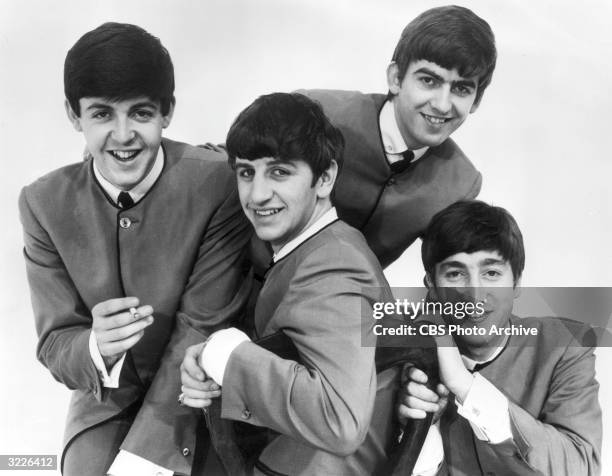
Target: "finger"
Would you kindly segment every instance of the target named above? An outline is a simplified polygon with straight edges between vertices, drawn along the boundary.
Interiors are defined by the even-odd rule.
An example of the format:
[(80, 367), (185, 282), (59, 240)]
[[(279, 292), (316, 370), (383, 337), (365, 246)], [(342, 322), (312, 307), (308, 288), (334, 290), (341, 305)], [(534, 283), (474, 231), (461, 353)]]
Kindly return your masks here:
[(92, 308), (92, 315), (107, 316), (115, 314), (131, 307), (135, 307), (139, 305), (139, 299), (136, 297), (125, 297), (121, 298), (110, 299), (97, 304)]
[(439, 398), (438, 394), (425, 386), (425, 385), (414, 382), (409, 382), (406, 387), (406, 391), (408, 395), (413, 396), (420, 399), (431, 402), (438, 402)]
[(424, 419), (426, 416), (426, 412), (421, 410), (415, 409), (410, 408), (404, 405), (400, 405), (398, 408), (398, 414), (400, 418), (413, 419)]
[(183, 385), (196, 389), (203, 391), (218, 390), (219, 386), (211, 380), (205, 380), (203, 381), (194, 376), (190, 374), (181, 366), (181, 381)]
[(192, 408), (206, 408), (211, 405), (212, 401), (211, 399), (201, 399), (189, 397), (186, 394), (183, 400), (183, 405), (188, 406)]
[(414, 381), (420, 383), (424, 384), (427, 383), (428, 379), (427, 375), (422, 371), (416, 367), (412, 367), (409, 371), (408, 374), (409, 378)]
[[(153, 315), (154, 310), (152, 306), (148, 305), (144, 305), (139, 307), (131, 307), (130, 310), (122, 312), (109, 316), (94, 316), (93, 327), (95, 332), (99, 332), (105, 330), (109, 330), (123, 327), (143, 319), (149, 316)], [(129, 311), (134, 309), (134, 313)]]
[(198, 389), (183, 385), (181, 388), (182, 393), (187, 397), (198, 399), (209, 399), (216, 398), (221, 396), (221, 389), (210, 391), (202, 391)]
[(187, 347), (181, 368), (188, 374), (193, 378), (200, 381), (204, 381), (206, 377), (205, 373), (199, 365), (198, 361), (201, 351), (203, 347), (203, 343)]
[(412, 409), (421, 410), (427, 412), (435, 412), (439, 410), (440, 406), (436, 403), (431, 402), (419, 399), (419, 398), (409, 395), (402, 400), (401, 404), (407, 407)]
[(448, 397), (449, 393), (450, 393), (448, 389), (444, 384), (440, 383), (439, 383), (436, 388), (436, 390), (438, 394), (441, 398), (445, 398)]
[(96, 331), (96, 339), (98, 340), (98, 344), (122, 341), (142, 331), (154, 322), (153, 316), (148, 316), (145, 318), (137, 321), (125, 326), (102, 331)]
[(144, 330), (124, 340), (107, 343), (101, 344), (103, 345), (98, 344), (99, 349), (102, 356), (111, 356), (124, 353), (132, 347), (141, 339), (144, 334)]

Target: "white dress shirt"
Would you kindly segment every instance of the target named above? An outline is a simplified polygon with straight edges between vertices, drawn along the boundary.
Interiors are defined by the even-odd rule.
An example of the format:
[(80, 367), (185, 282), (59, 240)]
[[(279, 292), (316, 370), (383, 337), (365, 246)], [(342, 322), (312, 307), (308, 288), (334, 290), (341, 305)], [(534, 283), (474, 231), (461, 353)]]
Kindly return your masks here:
[[(120, 449), (107, 474), (113, 476), (172, 476), (174, 472), (132, 453)], [(98, 348), (94, 332), (92, 329), (89, 340), (89, 348), (91, 357), (100, 375), (104, 388), (119, 388), (119, 377), (126, 356), (125, 352), (118, 362), (114, 364), (108, 373)], [(164, 153), (160, 145), (154, 164), (144, 179), (137, 184), (132, 189), (127, 190), (135, 204), (142, 199), (155, 183), (161, 174), (164, 166)], [(98, 169), (94, 163), (93, 168), (95, 177), (109, 197), (118, 205), (118, 195), (123, 191), (107, 180)]]
[[(122, 356), (113, 366), (109, 372), (104, 363), (98, 347), (96, 337), (92, 329), (89, 339), (89, 349), (92, 360), (99, 374), (103, 386), (109, 388), (118, 388), (119, 384), (119, 377), (125, 358), (125, 352)], [(163, 148), (160, 146), (154, 163), (151, 169), (144, 179), (128, 191), (135, 204), (141, 200), (150, 189), (161, 174), (164, 164)], [(98, 169), (94, 162), (93, 167), (94, 175), (104, 190), (115, 203), (118, 204), (118, 196), (123, 191), (107, 180)]]
[[(457, 413), (468, 421), (477, 438), (482, 441), (486, 441), (492, 444), (497, 444), (512, 438), (507, 397), (498, 389), (478, 372), (474, 372), (474, 381), (462, 405), (456, 398)], [(444, 456), (443, 445), (438, 422), (431, 426), (426, 439), (413, 470), (413, 476), (434, 476), (442, 463)], [(496, 358), (503, 350), (504, 346), (499, 346), (489, 358), (482, 361), (476, 361), (462, 355), (462, 359), (466, 368), (471, 371), (479, 364), (490, 362)]]
[[(379, 126), (386, 157), (390, 164), (404, 159), (403, 153), (409, 149), (402, 135), (396, 120), (394, 108), (392, 101), (386, 101), (381, 110), (379, 117)], [(413, 162), (421, 158), (427, 151), (429, 147), (423, 147), (418, 149), (412, 150), (414, 154)]]

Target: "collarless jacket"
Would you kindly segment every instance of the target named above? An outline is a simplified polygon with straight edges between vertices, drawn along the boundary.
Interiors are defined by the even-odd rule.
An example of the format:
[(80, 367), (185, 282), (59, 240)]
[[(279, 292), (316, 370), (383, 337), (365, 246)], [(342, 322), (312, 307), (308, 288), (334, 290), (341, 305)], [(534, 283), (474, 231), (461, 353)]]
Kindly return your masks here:
[(581, 342), (589, 340), (588, 328), (584, 324), (569, 319), (553, 318), (520, 318), (512, 316), (510, 324), (538, 330), (536, 336), (515, 335), (511, 337), (502, 353), (479, 371), (508, 398), (512, 439), (498, 444), (493, 444), (477, 439), (467, 420), (457, 414), (455, 405), (450, 405), (440, 420), (446, 467), (438, 474), (456, 476), (526, 476), (531, 475), (560, 476), (595, 476), (600, 474), (600, 458), (602, 438), (602, 419), (598, 396), (599, 385), (595, 378), (595, 357), (592, 348)]
[(279, 434), (262, 452), (256, 469), (266, 474), (315, 475), (369, 475), (384, 461), (386, 445), (393, 429), (393, 372), (377, 382), (374, 359), (375, 343), (372, 314), (373, 303), (393, 299), (377, 260), (358, 231), (339, 220), (315, 234), (270, 268), (256, 306), (255, 331), (260, 338), (283, 330), (297, 347), (301, 362), (283, 359), (250, 342), (240, 344), (231, 354), (224, 374), (222, 409), (222, 417), (269, 428)]
[(345, 139), (344, 163), (336, 183), (334, 194), (334, 203), (341, 219), (361, 231), (384, 268), (397, 259), (424, 231), (433, 215), (456, 201), (475, 198), (479, 193), (482, 179), (481, 175), (452, 139), (448, 139), (438, 146), (429, 148), (426, 154), (398, 175), (392, 173), (385, 155), (379, 127), (379, 114), (387, 96), (379, 94), (365, 94), (355, 91), (323, 90), (298, 90), (321, 104), (325, 113), (334, 125), (340, 129)]
[[(24, 252), (38, 336), (37, 356), (55, 378), (73, 390), (65, 433), (65, 445), (84, 430), (112, 418), (131, 405), (140, 405), (140, 409), (122, 446), (126, 450), (176, 472), (189, 474), (195, 445), (196, 412), (178, 405), (175, 398), (180, 392), (179, 366), (187, 346), (202, 341), (212, 331), (227, 326), (240, 310), (248, 294), (243, 250), (251, 235), (251, 229), (242, 212), (237, 195), (234, 176), (221, 154), (163, 138), (165, 162), (161, 175), (144, 197), (130, 209), (119, 209), (105, 193), (94, 177), (92, 159), (61, 168), (41, 178), (23, 189), (19, 201), (25, 243)], [(91, 308), (99, 302), (125, 296), (137, 296), (142, 304), (153, 305), (155, 320), (138, 343), (128, 351), (117, 389), (104, 388), (89, 355), (88, 342), (92, 324)]]

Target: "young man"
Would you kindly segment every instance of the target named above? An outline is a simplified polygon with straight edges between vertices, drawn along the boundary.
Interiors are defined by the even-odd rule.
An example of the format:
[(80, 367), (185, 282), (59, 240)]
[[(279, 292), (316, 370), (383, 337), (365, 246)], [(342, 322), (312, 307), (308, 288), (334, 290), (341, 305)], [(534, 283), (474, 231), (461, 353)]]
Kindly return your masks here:
[[(371, 319), (361, 319), (362, 313), (371, 313), (374, 302), (390, 298), (390, 292), (378, 261), (359, 232), (338, 219), (330, 197), (342, 158), (343, 139), (339, 131), (331, 125), (317, 104), (301, 95), (279, 93), (261, 97), (239, 115), (229, 131), (227, 142), (230, 163), (236, 172), (241, 203), (259, 238), (271, 244), (274, 251), (273, 264), (267, 273), (255, 310), (255, 336), (262, 337), (282, 331), (294, 342), (302, 362), (283, 359), (251, 342), (245, 334), (233, 328), (216, 332), (206, 343), (188, 349), (182, 368), (184, 404), (204, 408), (220, 393), (202, 381), (204, 375), (197, 363), (198, 358), (206, 374), (222, 387), (222, 417), (272, 429), (278, 434), (264, 449), (255, 465), (256, 474), (322, 475), (327, 474), (371, 474), (384, 460), (384, 451), (392, 417), (393, 392), (383, 387), (378, 395), (374, 361), (374, 338)], [(375, 428), (370, 425), (376, 397)]]
[(438, 356), (441, 383), (434, 392), (425, 386), (428, 377), (414, 367), (409, 372), (409, 381), (399, 413), (402, 418), (423, 418), (426, 411), (443, 412), (438, 425), (430, 428), (429, 449), (422, 452), (414, 474), (483, 475), (487, 474), (522, 475), (599, 475), (602, 425), (592, 347), (582, 347), (581, 340), (589, 335), (587, 326), (572, 320), (555, 318), (518, 318), (512, 314), (513, 302), (517, 295), (525, 258), (522, 236), (515, 221), (506, 210), (477, 201), (463, 201), (452, 205), (435, 215), (423, 239), (422, 252), (427, 284), (432, 298), (444, 303), (462, 300), (480, 304), (483, 311), (461, 320), (447, 319), (447, 324), (459, 325), (462, 330), (480, 330), (476, 335), (457, 331), (438, 339)]
[(62, 466), (64, 475), (87, 475), (190, 474), (195, 451), (197, 418), (192, 410), (180, 407), (175, 399), (181, 385), (176, 371), (187, 346), (199, 342), (213, 331), (227, 326), (241, 309), (249, 290), (243, 288), (243, 249), (252, 232), (240, 209), (234, 178), (219, 154), (162, 138), (162, 131), (170, 124), (175, 105), (173, 66), (169, 55), (158, 39), (135, 25), (106, 23), (82, 36), (67, 54), (64, 71), (67, 116), (76, 130), (83, 133), (90, 156), (85, 160), (54, 171), (23, 189), (19, 204), (25, 239), (25, 256), (39, 341), (38, 357), (57, 380), (74, 390), (67, 420)]
[(320, 90), (299, 91), (320, 103), (333, 124), (340, 129), (346, 141), (344, 167), (338, 178), (335, 190), (335, 204), (340, 218), (363, 233), (369, 245), (384, 267), (396, 260), (423, 232), (434, 214), (455, 201), (477, 197), (481, 184), (481, 175), (449, 136), (476, 110), (491, 79), (496, 61), (494, 36), (488, 24), (468, 9), (456, 6), (446, 6), (431, 9), (421, 14), (406, 26), (397, 45), (387, 72), (388, 94), (364, 94), (354, 91)]

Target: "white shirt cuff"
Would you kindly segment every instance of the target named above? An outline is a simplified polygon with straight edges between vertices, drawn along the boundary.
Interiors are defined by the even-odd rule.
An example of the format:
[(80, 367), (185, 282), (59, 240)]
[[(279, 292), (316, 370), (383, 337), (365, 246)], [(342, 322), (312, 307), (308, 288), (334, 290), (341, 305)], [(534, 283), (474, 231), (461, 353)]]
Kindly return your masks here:
[(115, 363), (111, 369), (110, 374), (107, 370), (104, 362), (97, 345), (97, 341), (93, 329), (90, 334), (89, 343), (89, 349), (91, 358), (99, 374), (101, 380), (104, 387), (111, 388), (119, 388), (119, 378), (126, 354), (124, 353), (120, 359)]
[(482, 441), (486, 441), (492, 444), (497, 444), (512, 438), (512, 434), (509, 413), (508, 400), (506, 396), (485, 378), (476, 371), (473, 383), (462, 406), (456, 399), (457, 408), (460, 415), (468, 420), (477, 438)]
[(173, 476), (173, 471), (167, 469), (141, 457), (121, 449), (106, 474), (113, 476)]
[(442, 439), (439, 427), (439, 421), (430, 427), (423, 445), (420, 452), (412, 473), (412, 476), (435, 476), (439, 469), (440, 465), (443, 461), (444, 457), (444, 453)]
[(210, 335), (205, 345), (200, 358), (200, 365), (210, 379), (211, 377), (218, 385), (223, 386), (223, 378), (228, 361), (231, 354), (237, 346), (246, 341), (250, 341), (249, 337), (243, 332), (235, 328), (228, 328), (216, 332)]

